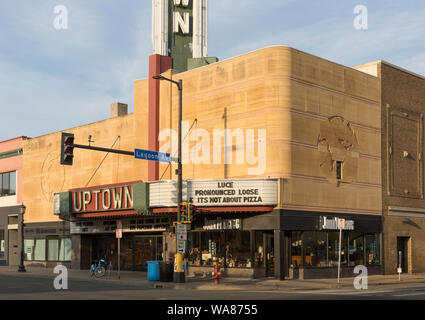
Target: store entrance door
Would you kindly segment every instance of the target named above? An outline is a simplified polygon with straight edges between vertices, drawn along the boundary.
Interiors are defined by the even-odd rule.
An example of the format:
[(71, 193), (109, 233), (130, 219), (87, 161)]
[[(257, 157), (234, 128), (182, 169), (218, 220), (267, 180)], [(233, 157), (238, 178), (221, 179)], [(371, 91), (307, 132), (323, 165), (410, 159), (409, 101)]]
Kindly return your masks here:
[(9, 229), (8, 240), (8, 250), (9, 258), (8, 262), (9, 266), (15, 266), (19, 265), (20, 257), (18, 242), (18, 230), (15, 230), (11, 229), (10, 231)]
[(408, 245), (409, 237), (397, 237), (397, 267), (401, 266), (403, 274), (404, 273), (408, 273)]
[(265, 262), (265, 276), (268, 277), (274, 277), (275, 275), (275, 266), (274, 245), (274, 235), (272, 234), (264, 233), (264, 242), (265, 254), (264, 258)]

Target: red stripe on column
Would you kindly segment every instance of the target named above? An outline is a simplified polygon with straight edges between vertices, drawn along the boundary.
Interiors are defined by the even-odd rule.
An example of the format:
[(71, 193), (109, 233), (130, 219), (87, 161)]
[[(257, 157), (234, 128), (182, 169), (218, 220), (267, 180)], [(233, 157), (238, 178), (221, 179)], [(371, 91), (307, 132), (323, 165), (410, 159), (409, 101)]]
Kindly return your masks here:
[[(152, 79), (153, 76), (156, 76), (167, 71), (172, 68), (172, 58), (167, 56), (163, 56), (156, 54), (149, 57), (149, 97), (148, 120), (148, 149), (152, 151), (159, 151), (159, 145), (158, 139), (159, 131), (160, 101), (160, 85), (159, 80)], [(159, 163), (155, 161), (148, 161), (148, 181), (155, 181), (159, 179)]]

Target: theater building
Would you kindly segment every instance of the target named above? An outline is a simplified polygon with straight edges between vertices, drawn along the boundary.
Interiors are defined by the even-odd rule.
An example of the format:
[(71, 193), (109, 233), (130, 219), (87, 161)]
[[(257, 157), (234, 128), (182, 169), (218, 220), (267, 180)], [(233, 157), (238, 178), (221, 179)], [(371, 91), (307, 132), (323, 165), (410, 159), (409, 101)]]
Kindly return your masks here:
[[(110, 118), (62, 131), (75, 134), (75, 143), (131, 151), (142, 149), (167, 153), (177, 157), (179, 92), (175, 83), (152, 78), (160, 75), (176, 82), (182, 80), (182, 124), (183, 200), (193, 203), (196, 209), (184, 247), (191, 275), (211, 274), (213, 260), (223, 266), (225, 275), (255, 277), (272, 276), (279, 279), (329, 277), (337, 276), (338, 255), (341, 251), (342, 276), (352, 275), (355, 265), (367, 265), (369, 274), (394, 273), (399, 263), (406, 272), (425, 272), (423, 235), (425, 205), (423, 199), (423, 143), (424, 78), (382, 61), (350, 68), (286, 46), (268, 47), (222, 61), (208, 56), (207, 33), (207, 0), (153, 0), (153, 55), (149, 57), (149, 78), (134, 81), (134, 112), (129, 114), (126, 103), (111, 104)], [(86, 269), (95, 260), (106, 255), (115, 266), (118, 262), (117, 243), (114, 234), (118, 223), (123, 225), (121, 269), (146, 270), (146, 261), (161, 259), (169, 261), (177, 250), (177, 241), (172, 224), (177, 220), (176, 165), (136, 159), (126, 155), (99, 152), (75, 148), (72, 166), (60, 166), (61, 131), (30, 139), (22, 139), (23, 154), (15, 155), (22, 161), (22, 199), (16, 198), (0, 199), (0, 220), (1, 264), (6, 263), (8, 237), (16, 228), (16, 212), (9, 211), (25, 207), (24, 251), (27, 265), (51, 266), (61, 263), (73, 268)], [(19, 178), (19, 168), (3, 166), (2, 156), (11, 157), (10, 149), (4, 151), (0, 143), (0, 173), (17, 170)], [(340, 246), (337, 219), (345, 219)]]
[[(381, 112), (380, 99), (380, 81), (378, 77), (316, 57), (288, 47), (277, 46), (262, 49), (237, 57), (179, 73), (169, 70), (162, 73), (165, 77), (183, 81), (183, 156), (184, 201), (192, 199), (197, 209), (196, 218), (188, 234), (187, 253), (193, 274), (208, 273), (213, 257), (226, 267), (227, 275), (272, 276), (279, 278), (306, 278), (336, 275), (338, 244), (334, 218), (346, 218), (342, 249), (343, 274), (351, 274), (354, 266), (362, 263), (368, 265), (370, 274), (382, 272)], [(171, 225), (176, 218), (176, 191), (161, 191), (155, 201), (155, 191), (167, 186), (172, 189), (177, 164), (154, 163), (128, 156), (75, 149), (73, 166), (59, 165), (61, 133), (57, 132), (24, 141), (23, 171), (26, 178), (23, 185), (23, 201), (27, 209), (25, 220), (28, 230), (48, 229), (50, 234), (26, 234), (28, 245), (39, 240), (46, 245), (44, 256), (30, 257), (26, 263), (41, 263), (45, 265), (63, 260), (75, 268), (87, 268), (89, 263), (105, 252), (116, 255), (114, 232), (117, 220), (122, 220), (124, 230), (122, 268), (143, 270), (146, 259), (169, 259), (175, 253), (176, 241)], [(119, 103), (111, 105), (111, 118), (63, 131), (75, 134), (75, 143), (84, 144), (90, 137), (95, 141), (92, 145), (126, 150), (147, 149), (176, 154), (178, 89), (171, 83), (149, 79), (134, 82), (134, 113), (128, 114), (124, 104)], [(61, 213), (54, 201), (56, 192), (62, 200), (68, 193), (68, 216)], [(49, 255), (49, 247), (62, 246), (64, 250), (62, 256)], [(114, 207), (117, 193), (121, 195), (120, 207)], [(155, 54), (150, 61), (158, 62), (165, 58)], [(266, 190), (274, 190), (268, 197), (260, 194)]]

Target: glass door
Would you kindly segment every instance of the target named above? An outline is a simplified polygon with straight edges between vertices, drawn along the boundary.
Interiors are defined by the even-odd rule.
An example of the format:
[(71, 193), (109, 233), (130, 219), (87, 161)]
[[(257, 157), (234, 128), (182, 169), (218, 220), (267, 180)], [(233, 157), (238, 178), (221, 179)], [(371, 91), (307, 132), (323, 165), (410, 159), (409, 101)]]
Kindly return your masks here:
[(134, 258), (135, 262), (134, 269), (139, 270), (146, 270), (147, 268), (147, 261), (149, 261), (153, 260), (153, 238), (135, 238), (134, 241)]
[(273, 277), (275, 274), (275, 266), (274, 245), (274, 236), (271, 234), (266, 234), (265, 232), (264, 237), (265, 256), (266, 270), (266, 277)]
[(403, 273), (408, 273), (408, 242), (409, 238), (407, 237), (397, 237), (397, 267), (401, 267)]

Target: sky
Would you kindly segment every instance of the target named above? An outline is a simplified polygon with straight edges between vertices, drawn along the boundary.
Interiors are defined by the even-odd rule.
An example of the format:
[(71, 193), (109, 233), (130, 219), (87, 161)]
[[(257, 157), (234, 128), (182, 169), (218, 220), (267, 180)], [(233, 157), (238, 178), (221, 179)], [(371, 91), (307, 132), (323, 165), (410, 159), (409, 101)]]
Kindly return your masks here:
[[(109, 117), (111, 103), (120, 101), (129, 105), (129, 113), (134, 111), (133, 94), (134, 80), (148, 78), (148, 58), (152, 53), (152, 0), (47, 0), (39, 1), (17, 0), (1, 0), (0, 8), (0, 141), (20, 136), (35, 137), (102, 120)], [(347, 66), (353, 66), (377, 60), (383, 60), (425, 76), (425, 0), (251, 0), (209, 0), (208, 54), (223, 60), (272, 45), (286, 45)], [(68, 14), (68, 29), (57, 30), (53, 24), (59, 14), (53, 10), (59, 5), (65, 6)], [(360, 13), (353, 12), (357, 5), (366, 6), (368, 15), (367, 29), (355, 29), (354, 22)]]

